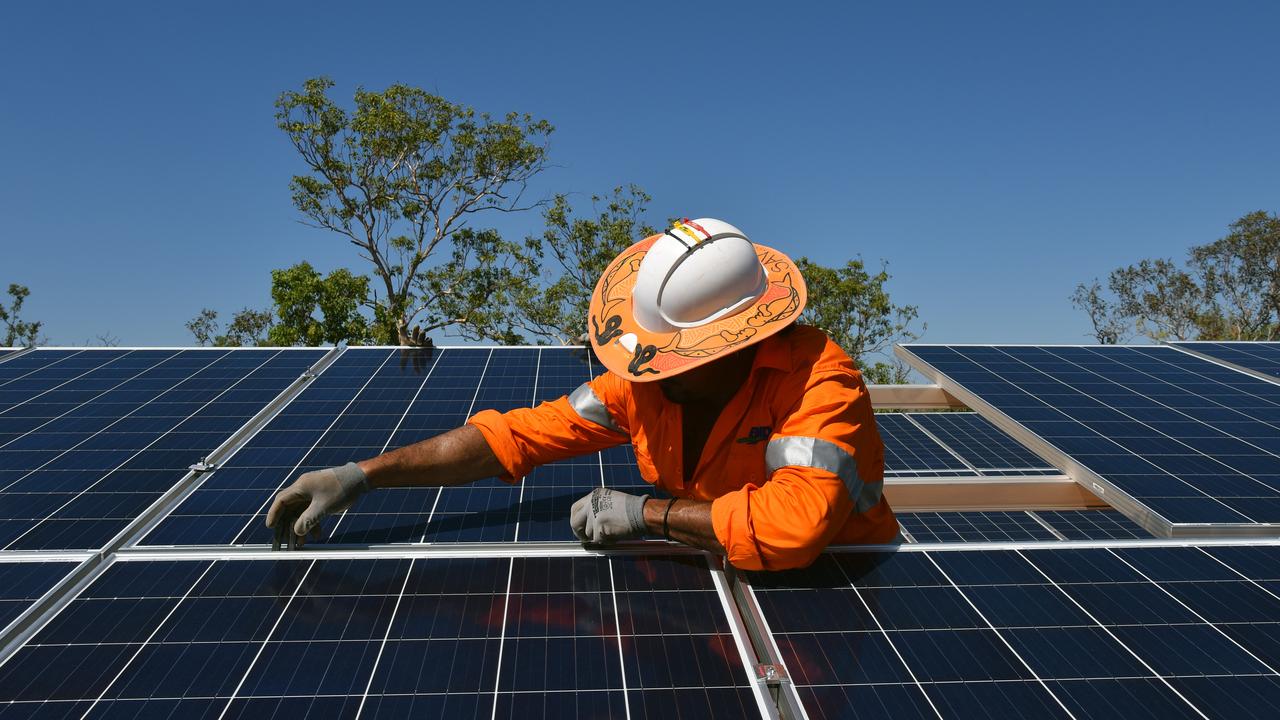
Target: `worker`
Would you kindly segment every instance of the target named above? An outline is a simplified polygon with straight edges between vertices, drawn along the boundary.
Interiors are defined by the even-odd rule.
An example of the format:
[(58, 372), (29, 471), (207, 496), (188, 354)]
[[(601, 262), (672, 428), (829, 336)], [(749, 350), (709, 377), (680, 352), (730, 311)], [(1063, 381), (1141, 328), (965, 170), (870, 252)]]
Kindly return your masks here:
[(600, 487), (573, 503), (568, 519), (579, 540), (596, 545), (653, 535), (725, 555), (733, 566), (749, 570), (807, 567), (828, 544), (885, 544), (899, 541), (899, 526), (882, 492), (883, 450), (867, 390), (852, 360), (820, 330), (795, 323), (806, 304), (807, 288), (794, 263), (782, 252), (750, 242), (739, 229), (716, 219), (685, 220), (624, 250), (605, 270), (591, 297), (587, 322), (591, 345), (607, 371), (555, 401), (502, 413), (481, 410), (456, 430), (357, 463), (305, 473), (275, 496), (265, 523), (304, 538), (326, 515), (347, 509), (363, 492), (382, 487), (451, 486), (495, 476), (513, 483), (539, 465), (631, 442), (642, 478), (672, 496), (665, 500)]

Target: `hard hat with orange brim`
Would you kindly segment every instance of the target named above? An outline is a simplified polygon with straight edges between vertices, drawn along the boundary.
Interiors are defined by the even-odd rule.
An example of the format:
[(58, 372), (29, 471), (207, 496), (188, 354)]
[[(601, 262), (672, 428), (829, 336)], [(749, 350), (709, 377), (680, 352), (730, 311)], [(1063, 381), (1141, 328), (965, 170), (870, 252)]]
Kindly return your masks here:
[(738, 228), (717, 219), (679, 220), (671, 229), (638, 242), (613, 260), (600, 278), (591, 297), (588, 319), (588, 335), (599, 359), (612, 372), (630, 381), (647, 382), (677, 375), (769, 337), (796, 321), (807, 300), (806, 285), (792, 259), (777, 250), (751, 242)]

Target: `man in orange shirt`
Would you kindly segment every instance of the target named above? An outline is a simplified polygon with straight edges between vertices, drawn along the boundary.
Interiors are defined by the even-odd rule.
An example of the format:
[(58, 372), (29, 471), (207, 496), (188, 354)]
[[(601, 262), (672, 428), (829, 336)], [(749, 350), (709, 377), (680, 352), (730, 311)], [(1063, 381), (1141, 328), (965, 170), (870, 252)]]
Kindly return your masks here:
[(716, 219), (686, 220), (625, 250), (604, 272), (593, 294), (588, 319), (592, 347), (608, 371), (556, 401), (503, 413), (483, 410), (458, 429), (358, 463), (306, 473), (277, 495), (267, 515), (266, 524), (305, 537), (325, 515), (345, 509), (363, 492), (376, 487), (458, 485), (494, 475), (514, 483), (538, 465), (631, 441), (642, 477), (674, 496), (662, 501), (601, 487), (574, 503), (569, 520), (578, 539), (600, 545), (653, 534), (725, 555), (736, 568), (772, 570), (808, 566), (829, 543), (896, 543), (900, 529), (882, 494), (883, 450), (866, 387), (852, 361), (820, 330), (795, 324), (807, 298), (804, 282), (791, 260), (776, 250), (751, 243), (739, 229)]

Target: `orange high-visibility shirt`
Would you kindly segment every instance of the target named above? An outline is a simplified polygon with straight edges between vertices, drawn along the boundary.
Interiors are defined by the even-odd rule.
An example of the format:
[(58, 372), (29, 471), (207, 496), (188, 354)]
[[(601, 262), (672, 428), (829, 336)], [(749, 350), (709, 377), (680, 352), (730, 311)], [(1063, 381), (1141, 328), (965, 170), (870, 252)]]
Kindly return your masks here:
[(562, 399), (504, 413), (486, 410), (467, 420), (480, 430), (513, 483), (539, 465), (631, 441), (642, 478), (676, 497), (711, 501), (714, 532), (734, 566), (747, 570), (799, 568), (810, 564), (828, 544), (888, 543), (897, 538), (899, 526), (882, 494), (884, 451), (867, 390), (851, 359), (819, 329), (798, 325), (759, 343), (749, 378), (721, 412), (709, 435), (690, 483), (684, 483), (681, 406), (666, 400), (656, 383), (634, 383), (605, 372)]

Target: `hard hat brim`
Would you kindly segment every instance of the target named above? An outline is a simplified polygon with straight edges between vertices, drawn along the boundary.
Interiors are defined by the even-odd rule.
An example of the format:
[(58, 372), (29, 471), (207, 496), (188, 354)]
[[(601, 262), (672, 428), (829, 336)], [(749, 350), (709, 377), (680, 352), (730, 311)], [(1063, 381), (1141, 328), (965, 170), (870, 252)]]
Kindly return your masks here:
[(632, 382), (649, 382), (673, 376), (707, 363), (730, 352), (764, 340), (795, 322), (807, 302), (807, 289), (799, 270), (788, 256), (769, 247), (752, 243), (768, 277), (767, 288), (761, 297), (734, 313), (695, 327), (680, 328), (670, 332), (649, 332), (635, 319), (632, 298), (641, 261), (649, 249), (662, 235), (650, 236), (630, 247), (613, 260), (598, 281), (591, 298), (587, 321), (589, 338), (598, 358), (614, 374)]

